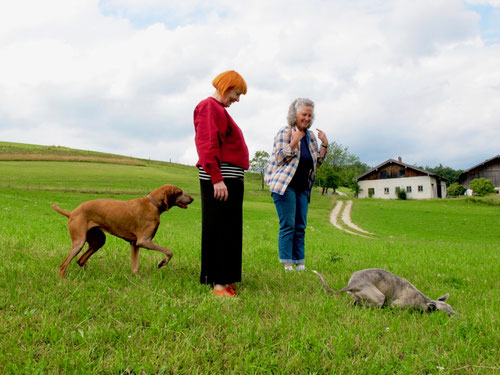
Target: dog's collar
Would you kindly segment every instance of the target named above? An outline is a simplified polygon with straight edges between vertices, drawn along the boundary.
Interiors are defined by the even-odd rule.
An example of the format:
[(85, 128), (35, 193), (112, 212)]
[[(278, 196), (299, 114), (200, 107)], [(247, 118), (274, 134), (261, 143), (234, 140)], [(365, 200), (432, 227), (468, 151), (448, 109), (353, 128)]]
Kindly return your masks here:
[(146, 196), (160, 211), (162, 207), (162, 204), (157, 201), (154, 197), (149, 194)]

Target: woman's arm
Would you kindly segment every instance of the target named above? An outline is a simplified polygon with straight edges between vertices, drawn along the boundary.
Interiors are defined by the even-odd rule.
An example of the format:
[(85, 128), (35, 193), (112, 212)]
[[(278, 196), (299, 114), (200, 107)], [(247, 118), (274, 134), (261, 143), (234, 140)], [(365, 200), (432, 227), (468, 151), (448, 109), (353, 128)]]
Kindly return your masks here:
[(292, 131), (291, 127), (288, 126), (281, 129), (275, 137), (273, 149), (273, 153), (276, 157), (276, 162), (280, 165), (286, 163), (289, 159), (297, 156), (296, 149), (298, 141), (296, 141), (295, 145), (292, 144), (293, 140)]
[(321, 130), (316, 128), (316, 129), (318, 133), (318, 137), (321, 141), (321, 144), (317, 147), (319, 148), (317, 165), (318, 167), (322, 164), (327, 153), (328, 144), (328, 140), (325, 133)]
[(214, 184), (223, 180), (220, 170), (220, 144), (224, 142), (225, 135), (227, 130), (227, 120), (223, 112), (212, 103), (208, 102), (197, 107), (194, 116), (194, 122), (196, 131), (195, 142), (201, 165), (204, 170), (211, 176), (212, 182)]

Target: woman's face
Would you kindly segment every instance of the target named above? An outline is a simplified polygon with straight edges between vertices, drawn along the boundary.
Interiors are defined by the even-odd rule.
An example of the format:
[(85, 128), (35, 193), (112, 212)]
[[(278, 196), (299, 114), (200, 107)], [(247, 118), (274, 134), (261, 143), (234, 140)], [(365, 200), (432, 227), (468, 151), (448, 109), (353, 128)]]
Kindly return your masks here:
[(313, 108), (309, 106), (301, 106), (297, 112), (296, 119), (296, 126), (298, 130), (305, 131), (309, 128), (312, 118), (313, 114)]
[(236, 88), (231, 88), (233, 89), (228, 90), (222, 99), (222, 103), (224, 107), (229, 107), (232, 103), (237, 102), (239, 102), (239, 100), (241, 93), (240, 89)]

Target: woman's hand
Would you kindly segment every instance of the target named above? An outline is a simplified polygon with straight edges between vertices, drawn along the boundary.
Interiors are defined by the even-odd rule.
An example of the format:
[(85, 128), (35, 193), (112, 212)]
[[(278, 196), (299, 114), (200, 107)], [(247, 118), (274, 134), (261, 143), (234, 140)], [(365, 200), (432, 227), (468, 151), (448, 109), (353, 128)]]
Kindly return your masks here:
[(306, 134), (302, 131), (294, 127), (293, 129), (292, 127), (292, 139), (290, 143), (290, 147), (293, 149), (297, 147), (301, 140), (305, 135)]
[(227, 200), (228, 196), (228, 191), (226, 186), (224, 182), (222, 181), (219, 182), (214, 184), (213, 183), (214, 193), (214, 198), (218, 200), (225, 201)]
[(318, 133), (318, 137), (322, 142), (323, 145), (328, 146), (328, 140), (325, 133), (321, 130), (316, 128), (316, 129)]

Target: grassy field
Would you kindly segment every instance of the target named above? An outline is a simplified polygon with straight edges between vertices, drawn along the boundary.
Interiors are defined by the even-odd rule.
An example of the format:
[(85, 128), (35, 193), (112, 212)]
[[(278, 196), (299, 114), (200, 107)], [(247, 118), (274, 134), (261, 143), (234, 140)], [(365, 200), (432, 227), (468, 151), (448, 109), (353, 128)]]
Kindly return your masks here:
[[(341, 289), (355, 270), (371, 267), (384, 268), (409, 280), (432, 299), (450, 292), (449, 302), (460, 315), (449, 318), (445, 314), (353, 307), (349, 295), (328, 296), (313, 273), (284, 273), (278, 263), (277, 248), (278, 221), (269, 193), (261, 191), (257, 176), (247, 177), (244, 207), (244, 254), (242, 292), (235, 301), (212, 297), (206, 287), (199, 284), (201, 211), (196, 168), (174, 164), (143, 161), (139, 164), (86, 161), (71, 162), (64, 159), (37, 161), (16, 159), (0, 161), (0, 374), (221, 374), (489, 374), (500, 373), (499, 334), (500, 207), (460, 199), (419, 201), (355, 200), (352, 213), (353, 222), (376, 234), (372, 240), (343, 233), (329, 224), (329, 214), (336, 199), (314, 192), (310, 207), (306, 254), (307, 268), (321, 271), (332, 288)], [(176, 208), (164, 214), (155, 241), (174, 250), (174, 259), (162, 270), (155, 268), (162, 255), (141, 249), (139, 277), (131, 274), (129, 244), (109, 235), (105, 247), (92, 257), (84, 270), (73, 260), (63, 281), (58, 278), (58, 267), (69, 251), (67, 219), (50, 209), (51, 202), (69, 210), (86, 200), (105, 197), (130, 200), (166, 183), (177, 184), (196, 199), (187, 211)]]

